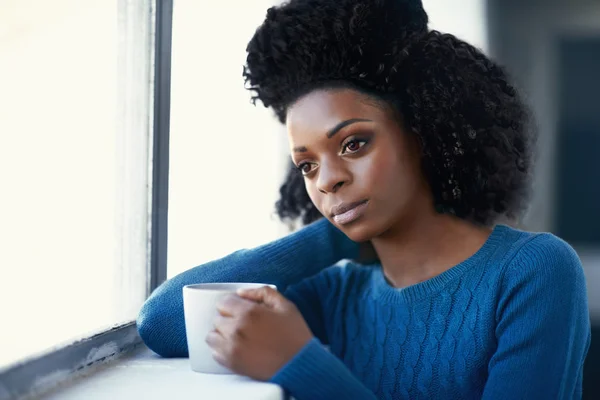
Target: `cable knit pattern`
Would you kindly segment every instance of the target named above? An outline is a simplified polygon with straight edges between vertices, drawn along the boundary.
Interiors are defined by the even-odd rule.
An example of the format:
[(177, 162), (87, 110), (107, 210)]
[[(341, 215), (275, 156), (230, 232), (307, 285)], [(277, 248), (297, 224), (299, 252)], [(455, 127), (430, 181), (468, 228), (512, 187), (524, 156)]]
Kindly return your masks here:
[[(332, 399), (569, 399), (581, 397), (582, 367), (591, 337), (583, 272), (579, 259), (569, 244), (550, 234), (532, 234), (498, 225), (483, 247), (469, 259), (432, 279), (403, 289), (396, 289), (389, 285), (379, 265), (333, 267), (288, 289), (286, 296), (297, 304), (316, 337), (272, 379), (299, 400)], [(323, 344), (330, 345), (331, 354), (324, 348)]]
[(430, 280), (402, 289), (389, 286), (379, 265), (361, 266), (350, 263), (343, 267), (324, 268), (343, 258), (357, 257), (359, 248), (323, 219), (292, 235), (256, 249), (244, 250), (185, 272), (167, 282), (154, 292), (140, 312), (138, 327), (141, 337), (150, 348), (164, 356), (186, 356), (187, 351), (181, 289), (186, 284), (216, 281), (244, 281), (274, 283), (296, 304), (316, 337), (271, 379), (298, 400), (345, 399), (568, 399), (581, 397), (583, 363), (591, 338), (584, 276), (580, 260), (568, 244), (551, 234), (533, 234), (498, 225), (477, 254)]

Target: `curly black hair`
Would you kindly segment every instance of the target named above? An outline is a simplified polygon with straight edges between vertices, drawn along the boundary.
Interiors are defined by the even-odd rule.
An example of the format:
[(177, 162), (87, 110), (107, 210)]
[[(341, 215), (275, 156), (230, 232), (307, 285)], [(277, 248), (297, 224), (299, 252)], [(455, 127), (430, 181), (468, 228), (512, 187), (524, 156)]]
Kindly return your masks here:
[[(489, 225), (501, 218), (518, 219), (526, 208), (529, 200), (535, 136), (530, 112), (517, 90), (510, 82), (505, 70), (471, 45), (451, 35), (428, 29), (428, 17), (419, 0), (293, 0), (269, 9), (265, 21), (257, 30), (247, 46), (247, 61), (244, 71), (246, 86), (253, 94), (252, 99), (272, 108), (281, 122), (285, 122), (287, 108), (302, 95), (319, 88), (347, 87), (359, 90), (391, 106), (397, 113), (407, 131), (417, 136), (422, 150), (422, 167), (432, 191), (436, 209), (439, 213), (449, 213), (482, 225)], [(300, 218), (305, 225), (322, 217), (309, 198), (301, 174), (291, 165), (276, 204), (277, 213), (282, 220)]]

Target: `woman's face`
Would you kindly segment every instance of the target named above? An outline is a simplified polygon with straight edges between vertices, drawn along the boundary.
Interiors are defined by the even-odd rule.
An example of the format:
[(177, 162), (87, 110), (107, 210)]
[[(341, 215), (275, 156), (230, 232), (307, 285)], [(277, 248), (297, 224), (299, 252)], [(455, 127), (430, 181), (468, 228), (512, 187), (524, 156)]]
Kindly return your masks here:
[(405, 133), (391, 108), (377, 103), (370, 97), (351, 89), (317, 90), (302, 97), (289, 107), (287, 114), (287, 126), (292, 158), (304, 176), (307, 192), (318, 210), (351, 239), (358, 242), (366, 241), (390, 233), (401, 222), (417, 216), (424, 208), (432, 207), (431, 194), (421, 172), (419, 147), (413, 136)]

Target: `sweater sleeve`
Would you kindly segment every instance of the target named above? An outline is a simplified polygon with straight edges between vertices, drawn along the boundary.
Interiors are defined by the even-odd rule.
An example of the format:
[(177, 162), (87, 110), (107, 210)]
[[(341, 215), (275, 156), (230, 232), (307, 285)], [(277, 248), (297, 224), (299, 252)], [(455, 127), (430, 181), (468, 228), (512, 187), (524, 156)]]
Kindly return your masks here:
[(357, 279), (361, 274), (352, 274), (357, 270), (350, 265), (342, 267), (334, 266), (323, 271), (318, 274), (290, 287), (284, 295), (296, 305), (315, 337), (290, 361), (270, 380), (281, 386), (297, 400), (342, 399), (356, 399), (367, 400), (377, 398), (347, 367), (343, 362), (325, 348), (322, 344), (328, 344), (336, 318), (339, 313), (338, 305), (346, 301), (348, 280)]
[(188, 355), (183, 308), (182, 287), (191, 284), (214, 282), (250, 282), (275, 284), (281, 292), (289, 285), (313, 275), (344, 258), (359, 258), (359, 245), (349, 239), (345, 235), (326, 220), (322, 219), (307, 226), (300, 230), (280, 239), (253, 249), (237, 251), (223, 258), (215, 260), (183, 272), (164, 283), (153, 292), (141, 308), (137, 320), (138, 331), (145, 344), (152, 350), (163, 357), (179, 357)]
[(505, 398), (508, 394), (515, 399), (573, 399), (582, 397), (582, 368), (591, 337), (585, 280), (581, 263), (573, 249), (565, 242), (550, 234), (543, 234), (535, 237), (521, 248), (505, 269), (496, 316), (496, 328), (497, 348), (488, 365), (488, 377), (482, 399), (494, 399)]
[(327, 400), (334, 399), (357, 400), (373, 400), (377, 399), (374, 393), (364, 386), (338, 358), (325, 349), (319, 340), (314, 338), (287, 364), (270, 380), (283, 388), (296, 400)]

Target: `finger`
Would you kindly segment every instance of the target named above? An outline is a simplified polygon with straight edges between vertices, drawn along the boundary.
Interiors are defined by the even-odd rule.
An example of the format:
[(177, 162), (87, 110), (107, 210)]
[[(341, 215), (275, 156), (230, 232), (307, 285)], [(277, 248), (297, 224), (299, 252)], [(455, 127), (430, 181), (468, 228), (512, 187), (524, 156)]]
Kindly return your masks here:
[(221, 365), (225, 366), (227, 368), (232, 369), (233, 366), (231, 358), (226, 355), (230, 354), (229, 347), (230, 349), (230, 344), (228, 340), (222, 336), (219, 332), (211, 331), (207, 336), (205, 340), (211, 349), (212, 357), (215, 361)]
[(284, 297), (276, 290), (268, 286), (265, 286), (260, 288), (254, 289), (244, 290), (240, 290), (237, 292), (239, 296), (245, 299), (249, 299), (254, 301), (263, 303), (270, 307), (279, 307), (286, 301)]
[(206, 336), (205, 341), (213, 351), (221, 351), (225, 349), (226, 344), (226, 340), (219, 332), (215, 331), (212, 331)]
[(231, 369), (231, 365), (228, 359), (219, 351), (212, 350), (212, 356), (215, 361), (221, 365), (227, 368)]
[(255, 303), (249, 300), (241, 298), (240, 296), (234, 294), (224, 297), (217, 305), (217, 310), (222, 316), (229, 317), (235, 317), (243, 314), (249, 310)]
[(264, 295), (261, 289), (263, 288), (255, 288), (253, 289), (239, 289), (237, 292), (238, 296), (242, 297), (242, 298), (256, 302), (262, 302), (262, 299)]
[(238, 326), (235, 319), (230, 317), (224, 317), (219, 315), (214, 318), (214, 326), (216, 331), (226, 339), (236, 337), (242, 337), (243, 335)]

